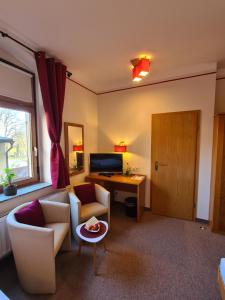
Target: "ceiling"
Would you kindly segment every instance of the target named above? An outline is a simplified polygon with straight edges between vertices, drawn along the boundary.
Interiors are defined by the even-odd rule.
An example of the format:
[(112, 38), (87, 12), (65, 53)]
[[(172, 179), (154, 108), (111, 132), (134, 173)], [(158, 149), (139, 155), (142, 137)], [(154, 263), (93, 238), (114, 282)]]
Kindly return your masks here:
[(0, 18), (1, 29), (13, 35), (37, 50), (42, 49), (62, 60), (73, 74), (72, 78), (97, 92), (120, 88), (129, 87), (138, 84), (132, 82), (129, 66), (129, 60), (145, 53), (152, 56), (151, 74), (140, 83), (144, 84), (187, 72), (191, 72), (192, 68), (197, 70), (196, 66), (205, 66), (212, 63), (218, 62), (220, 67), (225, 67), (225, 0), (219, 0), (169, 0), (137, 0), (58, 0), (38, 1), (22, 0), (18, 1), (10, 0), (1, 0)]

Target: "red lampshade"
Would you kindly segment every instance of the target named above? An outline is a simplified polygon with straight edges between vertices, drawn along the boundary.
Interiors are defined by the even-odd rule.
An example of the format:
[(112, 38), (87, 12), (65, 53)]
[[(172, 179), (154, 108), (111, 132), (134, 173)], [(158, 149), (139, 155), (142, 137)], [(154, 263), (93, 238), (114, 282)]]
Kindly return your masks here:
[(136, 82), (138, 82), (142, 80), (142, 79), (139, 74), (140, 72), (138, 65), (134, 67), (132, 71), (132, 80)]
[(142, 80), (142, 78), (149, 74), (150, 66), (150, 59), (146, 57), (141, 57), (143, 58), (136, 58), (130, 61), (133, 67), (132, 72), (132, 77), (133, 81), (134, 81), (138, 82)]
[(146, 58), (141, 58), (138, 63), (137, 66), (138, 71), (136, 72), (138, 72), (138, 76), (142, 77), (147, 75), (149, 73), (150, 67), (150, 60)]
[(83, 145), (73, 145), (73, 151), (83, 151)]
[(127, 150), (127, 146), (125, 145), (115, 145), (114, 148), (114, 152), (126, 152)]

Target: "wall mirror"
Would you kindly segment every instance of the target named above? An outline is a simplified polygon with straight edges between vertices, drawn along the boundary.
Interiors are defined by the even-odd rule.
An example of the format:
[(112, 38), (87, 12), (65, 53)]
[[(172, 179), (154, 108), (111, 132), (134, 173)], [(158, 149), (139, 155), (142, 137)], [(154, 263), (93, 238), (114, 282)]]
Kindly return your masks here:
[(84, 126), (79, 124), (65, 122), (64, 124), (65, 140), (65, 156), (67, 167), (69, 171), (69, 175), (71, 176), (84, 172)]

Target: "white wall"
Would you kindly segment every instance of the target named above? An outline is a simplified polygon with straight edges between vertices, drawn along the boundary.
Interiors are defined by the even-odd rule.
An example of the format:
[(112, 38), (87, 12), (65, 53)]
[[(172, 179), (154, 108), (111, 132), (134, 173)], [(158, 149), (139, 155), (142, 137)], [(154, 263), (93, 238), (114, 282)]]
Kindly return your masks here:
[(215, 113), (225, 113), (225, 78), (223, 79), (217, 79), (216, 84), (216, 92), (215, 109)]
[(198, 193), (197, 214), (197, 218), (208, 219), (209, 213), (210, 189), (211, 166), (213, 131), (213, 122), (215, 95), (215, 83), (216, 76), (213, 74), (203, 76), (145, 87), (124, 91), (111, 93), (99, 96), (98, 108), (99, 118), (99, 127), (98, 144), (100, 152), (113, 151), (113, 145), (123, 139), (128, 145), (128, 153), (125, 158), (130, 163), (131, 167), (138, 168), (138, 172), (147, 175), (146, 206), (150, 206), (150, 154), (151, 142), (151, 114), (158, 113), (193, 110), (201, 110), (200, 151), (199, 180)]
[[(64, 108), (63, 117), (63, 122), (69, 122), (84, 125), (84, 134), (85, 172), (74, 176), (70, 177), (70, 181), (72, 185), (83, 181), (85, 176), (89, 173), (89, 166), (88, 161), (89, 153), (93, 152), (97, 152), (98, 140), (97, 142), (98, 127), (97, 96), (91, 92), (70, 81), (71, 80), (66, 80), (66, 87)], [(64, 129), (63, 127), (61, 143), (63, 151), (65, 150), (64, 143)]]

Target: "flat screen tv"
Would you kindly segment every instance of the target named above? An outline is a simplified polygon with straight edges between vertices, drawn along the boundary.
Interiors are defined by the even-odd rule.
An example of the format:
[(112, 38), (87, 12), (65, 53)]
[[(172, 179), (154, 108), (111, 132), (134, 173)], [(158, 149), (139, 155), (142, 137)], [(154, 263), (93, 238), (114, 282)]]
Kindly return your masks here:
[(114, 174), (115, 173), (119, 174), (118, 173), (122, 174), (123, 170), (123, 158), (122, 154), (108, 153), (91, 153), (90, 156), (90, 171), (91, 173), (95, 172), (105, 174), (110, 173)]

